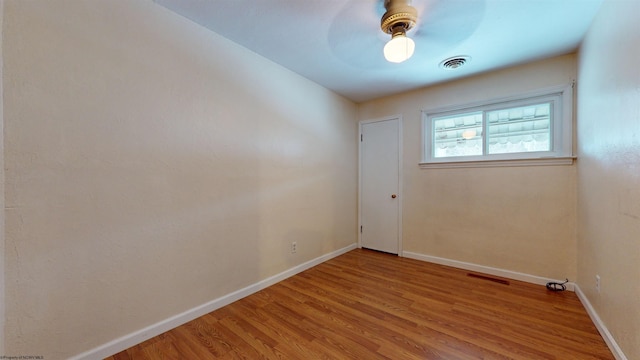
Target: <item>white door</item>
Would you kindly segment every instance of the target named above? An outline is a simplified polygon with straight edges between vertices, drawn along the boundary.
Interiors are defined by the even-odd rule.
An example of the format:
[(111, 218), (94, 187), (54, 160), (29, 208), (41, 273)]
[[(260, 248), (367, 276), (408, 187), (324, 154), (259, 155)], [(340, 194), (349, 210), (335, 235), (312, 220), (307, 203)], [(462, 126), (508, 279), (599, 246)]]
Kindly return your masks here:
[(401, 209), (400, 188), (400, 177), (401, 173), (400, 160), (401, 151), (400, 144), (401, 126), (399, 117), (385, 120), (360, 123), (361, 136), (360, 151), (360, 247), (396, 254), (400, 252), (400, 213)]

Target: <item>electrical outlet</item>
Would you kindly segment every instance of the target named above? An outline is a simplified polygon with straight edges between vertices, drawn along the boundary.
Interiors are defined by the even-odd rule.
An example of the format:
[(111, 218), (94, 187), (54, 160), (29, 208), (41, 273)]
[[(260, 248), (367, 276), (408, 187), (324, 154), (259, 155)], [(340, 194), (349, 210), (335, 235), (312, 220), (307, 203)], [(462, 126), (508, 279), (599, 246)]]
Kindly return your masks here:
[(295, 241), (294, 240), (291, 244), (291, 253), (294, 254), (297, 252), (297, 242)]
[(601, 280), (599, 275), (596, 275), (595, 278), (596, 282), (595, 283), (596, 290), (599, 294), (600, 292), (600, 287), (601, 283), (600, 279)]

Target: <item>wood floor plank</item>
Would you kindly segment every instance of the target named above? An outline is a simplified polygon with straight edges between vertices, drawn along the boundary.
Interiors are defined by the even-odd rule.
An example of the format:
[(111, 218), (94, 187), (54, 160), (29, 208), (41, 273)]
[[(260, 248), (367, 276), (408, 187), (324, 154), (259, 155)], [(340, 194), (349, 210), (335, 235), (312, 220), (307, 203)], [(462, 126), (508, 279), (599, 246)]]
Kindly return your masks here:
[(439, 359), (471, 360), (476, 359), (515, 360), (552, 359), (609, 360), (614, 358), (575, 294), (571, 292), (550, 292), (545, 287), (507, 279), (490, 279), (469, 275), (468, 271), (367, 250), (357, 249), (328, 261), (245, 298), (108, 358), (106, 360), (191, 359)]

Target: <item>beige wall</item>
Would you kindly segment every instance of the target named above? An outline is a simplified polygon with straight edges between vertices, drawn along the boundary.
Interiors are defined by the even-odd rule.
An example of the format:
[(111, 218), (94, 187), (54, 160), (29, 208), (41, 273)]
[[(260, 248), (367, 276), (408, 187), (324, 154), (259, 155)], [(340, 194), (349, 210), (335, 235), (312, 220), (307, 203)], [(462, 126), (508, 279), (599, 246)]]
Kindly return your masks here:
[[(640, 23), (637, 18), (640, 13), (640, 1), (614, 1), (606, 0), (587, 35), (579, 54), (578, 119), (578, 153), (579, 159), (577, 175), (578, 191), (578, 284), (622, 349), (628, 359), (640, 359), (640, 67)], [(601, 290), (599, 294), (595, 289), (595, 275), (601, 276)]]
[[(6, 182), (7, 310), (6, 354), (44, 355), (46, 359), (59, 359), (75, 355), (227, 294), (299, 264), (356, 242), (357, 145), (355, 104), (192, 23), (147, 0), (127, 1), (7, 1), (4, 14), (4, 86)], [(292, 240), (299, 244), (295, 256), (288, 251)]]
[[(0, 211), (0, 354), (6, 354), (5, 349), (5, 324), (6, 320), (5, 313), (5, 213), (4, 211), (5, 205), (4, 184), (5, 186), (4, 165), (4, 118), (3, 101), (0, 99), (0, 208), (3, 211)], [(0, 80), (2, 77), (2, 63), (3, 59), (2, 52), (2, 29), (4, 6), (4, 0), (0, 0)], [(3, 90), (2, 81), (0, 81), (0, 98), (3, 99)]]
[(574, 55), (567, 55), (410, 92), (361, 104), (358, 119), (365, 120), (401, 113), (404, 121), (404, 157), (403, 250), (416, 253), (525, 273), (532, 275), (561, 279), (576, 279), (575, 215), (575, 166), (555, 166), (453, 169), (419, 169), (418, 164), (421, 160), (421, 110), (468, 103), (510, 96), (547, 87), (570, 84), (576, 77), (576, 60)]

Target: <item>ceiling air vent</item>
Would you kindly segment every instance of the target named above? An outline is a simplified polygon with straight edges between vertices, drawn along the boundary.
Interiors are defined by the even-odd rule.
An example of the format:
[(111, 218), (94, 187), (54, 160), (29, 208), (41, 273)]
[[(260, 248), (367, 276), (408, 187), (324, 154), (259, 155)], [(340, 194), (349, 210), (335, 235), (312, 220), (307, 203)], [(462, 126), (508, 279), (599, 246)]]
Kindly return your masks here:
[(447, 70), (453, 70), (461, 67), (467, 63), (470, 59), (470, 57), (466, 56), (456, 56), (443, 60), (439, 65), (440, 67)]

